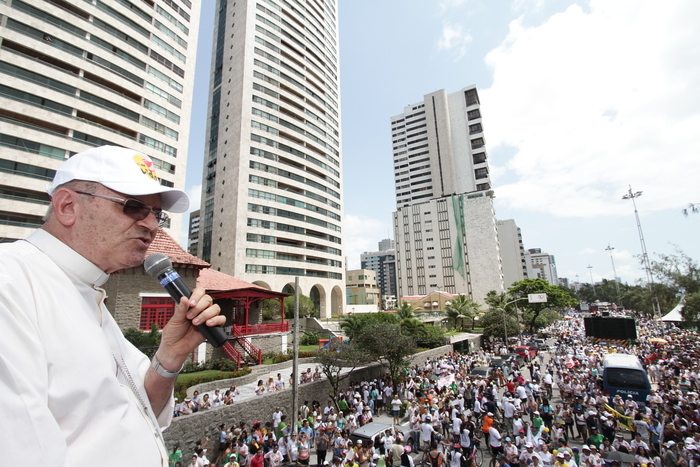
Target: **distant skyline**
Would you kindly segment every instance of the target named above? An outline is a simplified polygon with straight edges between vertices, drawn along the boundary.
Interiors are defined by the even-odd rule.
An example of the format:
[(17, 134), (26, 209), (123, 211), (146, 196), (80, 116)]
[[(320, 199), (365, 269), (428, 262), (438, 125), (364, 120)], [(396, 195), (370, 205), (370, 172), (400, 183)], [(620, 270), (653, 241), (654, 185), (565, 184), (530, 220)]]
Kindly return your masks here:
[[(396, 209), (389, 118), (435, 90), (444, 89), (449, 93), (476, 83), (481, 98), (484, 128), (498, 219), (513, 219), (522, 230), (525, 249), (536, 248), (555, 256), (559, 276), (586, 282), (614, 278), (607, 244), (612, 245), (617, 276), (630, 284), (646, 276), (636, 257), (641, 251), (632, 202), (621, 199), (631, 185), (633, 191), (644, 191), (637, 204), (649, 255), (672, 252), (675, 244), (691, 257), (700, 258), (700, 215), (680, 213), (690, 203), (700, 203), (700, 138), (696, 129), (700, 127), (700, 40), (695, 23), (700, 14), (700, 3), (689, 0), (663, 2), (641, 1), (491, 0), (398, 1), (340, 0), (340, 21), (343, 161), (344, 167), (344, 238), (348, 269), (359, 268), (361, 252), (376, 251), (378, 241), (392, 236), (391, 213)], [(187, 185), (195, 210), (199, 202), (214, 12), (213, 1), (203, 7), (193, 111)]]

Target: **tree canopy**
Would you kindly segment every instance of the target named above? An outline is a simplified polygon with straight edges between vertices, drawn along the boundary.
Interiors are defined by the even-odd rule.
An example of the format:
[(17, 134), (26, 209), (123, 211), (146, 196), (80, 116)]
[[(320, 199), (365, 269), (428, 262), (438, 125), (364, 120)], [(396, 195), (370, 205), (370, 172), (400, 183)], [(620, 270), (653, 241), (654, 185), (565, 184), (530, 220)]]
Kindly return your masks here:
[[(569, 290), (559, 286), (554, 286), (541, 279), (524, 279), (526, 280), (514, 282), (508, 291), (508, 295), (514, 299), (522, 299), (517, 302), (517, 307), (524, 311), (523, 315), (528, 318), (527, 325), (531, 333), (535, 331), (537, 319), (544, 309), (559, 309), (576, 306), (578, 302), (572, 295)], [(547, 294), (547, 302), (543, 303), (530, 303), (526, 300), (529, 294), (543, 294)]]

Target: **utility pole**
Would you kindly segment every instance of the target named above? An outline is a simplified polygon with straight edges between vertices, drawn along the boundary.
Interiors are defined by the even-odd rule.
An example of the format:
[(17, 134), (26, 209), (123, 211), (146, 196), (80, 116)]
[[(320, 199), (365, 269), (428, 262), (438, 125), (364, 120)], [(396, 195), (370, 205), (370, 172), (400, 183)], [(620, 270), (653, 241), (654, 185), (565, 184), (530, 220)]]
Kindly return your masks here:
[(633, 192), (630, 185), (627, 193), (622, 198), (623, 200), (632, 199), (634, 210), (642, 251), (642, 258), (646, 273), (647, 279), (647, 284), (651, 294), (653, 311), (653, 317), (661, 316), (661, 312), (659, 303), (654, 291), (654, 284), (648, 255), (638, 212), (636, 205), (635, 199), (642, 195), (642, 191)]
[(613, 258), (612, 251), (615, 247), (611, 247), (609, 243), (607, 247), (605, 250), (609, 251), (613, 270), (615, 284), (617, 296), (618, 303), (621, 307), (622, 305), (620, 291), (619, 284), (616, 273), (615, 266)]
[(299, 335), (299, 278), (298, 275), (295, 279), (294, 302), (294, 306), (293, 347), (292, 383), (292, 412), (289, 417), (292, 424), (292, 432), (297, 434), (297, 426), (298, 394), (299, 375), (298, 370)]

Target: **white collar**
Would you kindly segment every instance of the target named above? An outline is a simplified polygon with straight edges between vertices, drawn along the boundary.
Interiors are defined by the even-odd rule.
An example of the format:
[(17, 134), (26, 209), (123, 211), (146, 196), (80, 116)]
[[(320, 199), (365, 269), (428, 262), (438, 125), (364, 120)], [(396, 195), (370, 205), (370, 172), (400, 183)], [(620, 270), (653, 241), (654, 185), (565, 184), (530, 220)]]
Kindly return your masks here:
[(56, 264), (67, 273), (84, 283), (94, 285), (98, 287), (102, 286), (109, 278), (109, 274), (107, 274), (86, 258), (46, 231), (40, 228), (33, 232), (26, 240), (44, 253)]

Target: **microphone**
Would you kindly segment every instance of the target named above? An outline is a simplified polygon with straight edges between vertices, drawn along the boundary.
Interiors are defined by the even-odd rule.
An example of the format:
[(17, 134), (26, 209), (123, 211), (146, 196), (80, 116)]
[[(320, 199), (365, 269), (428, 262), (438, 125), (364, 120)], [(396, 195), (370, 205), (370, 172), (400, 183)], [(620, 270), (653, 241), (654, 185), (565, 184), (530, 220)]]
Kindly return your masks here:
[[(174, 269), (168, 256), (162, 253), (153, 253), (146, 258), (144, 262), (144, 269), (150, 275), (156, 278), (174, 300), (177, 305), (182, 297), (190, 298), (192, 292), (188, 286)], [(221, 327), (208, 327), (205, 322), (197, 326), (200, 332), (205, 336), (206, 340), (216, 348), (219, 348), (227, 342), (228, 338)]]

